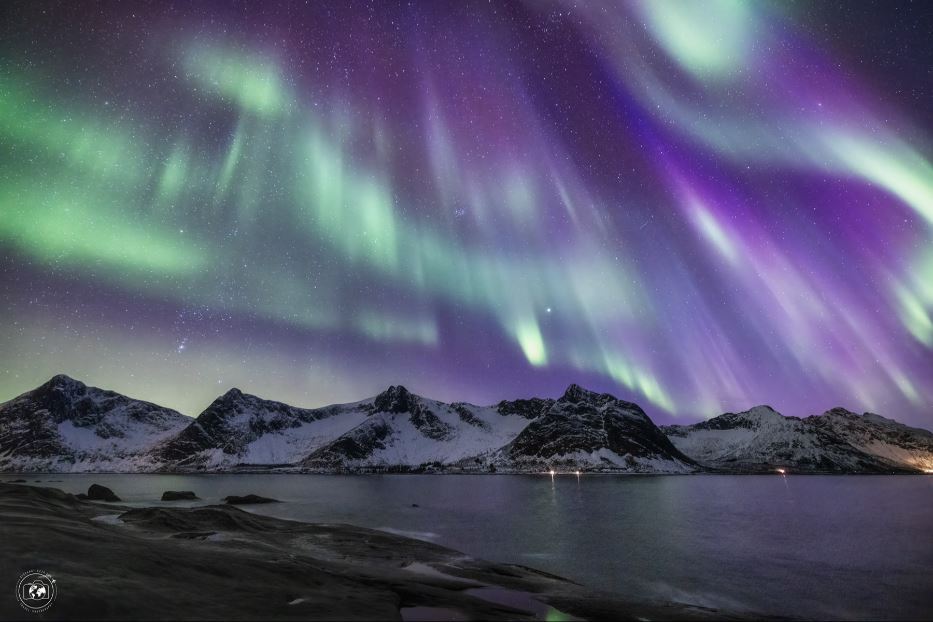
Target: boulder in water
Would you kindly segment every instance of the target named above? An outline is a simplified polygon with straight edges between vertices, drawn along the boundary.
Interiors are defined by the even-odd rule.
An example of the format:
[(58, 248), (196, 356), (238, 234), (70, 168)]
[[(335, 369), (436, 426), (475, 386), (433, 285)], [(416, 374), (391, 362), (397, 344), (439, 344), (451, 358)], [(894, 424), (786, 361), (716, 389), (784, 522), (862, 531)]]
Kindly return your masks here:
[(244, 496), (228, 496), (224, 498), (225, 503), (233, 505), (252, 504), (275, 503), (279, 502), (278, 500), (259, 496), (254, 494), (249, 494)]
[(110, 489), (104, 486), (97, 484), (92, 484), (89, 488), (86, 497), (87, 499), (92, 500), (112, 502), (118, 502), (122, 500)]
[(198, 498), (193, 491), (165, 491), (160, 499), (163, 501), (198, 500)]

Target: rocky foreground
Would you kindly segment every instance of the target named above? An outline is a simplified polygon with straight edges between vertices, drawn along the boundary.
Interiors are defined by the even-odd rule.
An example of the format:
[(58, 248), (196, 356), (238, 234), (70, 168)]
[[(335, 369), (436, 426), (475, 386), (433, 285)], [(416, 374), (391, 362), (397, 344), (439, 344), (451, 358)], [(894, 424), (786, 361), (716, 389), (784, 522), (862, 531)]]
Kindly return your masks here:
[(0, 483), (0, 585), (15, 586), (20, 573), (37, 568), (54, 576), (58, 594), (50, 610), (37, 616), (20, 608), (11, 591), (0, 599), (0, 619), (97, 620), (411, 620), (420, 619), (481, 620), (642, 619), (740, 619), (726, 612), (669, 604), (635, 604), (523, 566), (489, 563), (430, 543), (348, 525), (300, 523), (256, 515), (228, 505), (180, 509), (136, 508), (87, 501), (56, 489)]

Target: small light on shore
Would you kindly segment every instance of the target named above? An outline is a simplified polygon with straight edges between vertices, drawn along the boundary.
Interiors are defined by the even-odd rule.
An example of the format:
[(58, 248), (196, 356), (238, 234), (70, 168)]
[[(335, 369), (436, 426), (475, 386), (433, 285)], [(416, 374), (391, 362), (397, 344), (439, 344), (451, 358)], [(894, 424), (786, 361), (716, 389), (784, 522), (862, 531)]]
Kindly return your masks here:
[(581, 473), (578, 469), (576, 472), (575, 470), (575, 474), (578, 478), (581, 474)]
[(556, 473), (553, 469), (549, 471), (550, 476), (553, 477), (554, 477)]
[(779, 468), (775, 470), (778, 471), (776, 472), (784, 476), (785, 472), (785, 469)]

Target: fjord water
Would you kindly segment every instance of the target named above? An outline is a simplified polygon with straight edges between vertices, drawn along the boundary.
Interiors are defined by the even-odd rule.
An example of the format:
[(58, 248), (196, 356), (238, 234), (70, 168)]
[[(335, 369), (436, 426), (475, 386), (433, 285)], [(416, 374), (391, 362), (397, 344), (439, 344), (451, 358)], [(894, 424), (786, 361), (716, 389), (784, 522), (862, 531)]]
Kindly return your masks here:
[(375, 476), (277, 475), (51, 475), (26, 476), (72, 493), (85, 491), (92, 482), (108, 486), (131, 505), (162, 505), (159, 499), (164, 490), (194, 490), (203, 501), (165, 504), (176, 507), (218, 502), (225, 495), (254, 493), (279, 499), (286, 503), (245, 507), (249, 511), (301, 521), (349, 523), (426, 539), (488, 560), (524, 564), (637, 600), (662, 600), (775, 615), (827, 619), (933, 619), (933, 476), (627, 476), (395, 475)]

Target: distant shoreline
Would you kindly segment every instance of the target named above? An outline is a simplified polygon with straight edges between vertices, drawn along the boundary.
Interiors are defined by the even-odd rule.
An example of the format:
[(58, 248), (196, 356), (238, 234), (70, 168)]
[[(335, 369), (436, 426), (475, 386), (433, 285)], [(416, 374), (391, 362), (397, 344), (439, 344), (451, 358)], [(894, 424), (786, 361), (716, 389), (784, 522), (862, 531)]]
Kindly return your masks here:
[[(550, 477), (550, 473), (542, 472), (501, 471), (495, 472), (452, 471), (373, 471), (367, 470), (342, 472), (338, 471), (319, 472), (315, 471), (280, 471), (269, 469), (251, 470), (207, 471), (144, 471), (139, 472), (123, 471), (0, 471), (0, 476), (23, 476), (42, 475), (46, 476), (69, 475), (136, 475), (167, 476), (212, 475), (293, 475), (330, 476), (417, 475), (496, 476), (505, 476)], [(569, 472), (556, 472), (553, 477), (590, 477), (594, 476), (649, 477), (741, 476), (781, 477), (781, 474), (774, 472), (737, 471), (733, 472), (717, 471), (706, 471), (690, 473), (653, 473), (594, 471), (582, 471), (579, 475)], [(784, 473), (783, 477), (816, 476), (861, 476), (880, 477), (903, 476), (929, 476), (933, 473), (910, 471), (886, 473), (870, 472), (816, 472), (803, 471)]]

